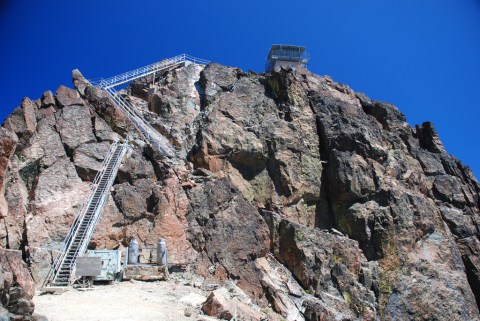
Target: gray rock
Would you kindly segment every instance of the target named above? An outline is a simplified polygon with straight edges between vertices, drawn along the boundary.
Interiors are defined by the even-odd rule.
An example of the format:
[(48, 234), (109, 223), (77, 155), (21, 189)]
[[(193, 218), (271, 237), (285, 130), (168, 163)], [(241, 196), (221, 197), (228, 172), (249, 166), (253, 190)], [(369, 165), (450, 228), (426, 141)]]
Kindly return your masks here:
[(431, 152), (436, 153), (445, 153), (445, 149), (439, 138), (434, 126), (431, 122), (425, 122), (422, 124), (416, 126), (417, 135), (419, 139), (421, 147)]
[(157, 178), (152, 163), (147, 160), (137, 151), (133, 151), (129, 156), (123, 163), (120, 168), (118, 174), (118, 180), (121, 182), (128, 182), (131, 184), (133, 184), (135, 180), (142, 179), (148, 179), (156, 182)]
[(435, 178), (433, 186), (433, 191), (437, 198), (444, 201), (453, 203), (459, 205), (463, 205), (466, 201), (463, 189), (461, 183), (460, 179), (454, 176), (448, 175), (440, 175)]
[(334, 307), (330, 311), (347, 315), (351, 315), (350, 306), (357, 317), (369, 318), (376, 314), (375, 299), (374, 293), (360, 283), (357, 267), (367, 262), (356, 242), (348, 238), (305, 227), (282, 219), (274, 213), (263, 211), (262, 214), (270, 228), (272, 246), (275, 257), (291, 271), (302, 286), (324, 301), (319, 305)]
[(92, 85), (86, 80), (78, 69), (76, 69), (72, 71), (72, 81), (75, 87), (79, 93), (82, 97), (85, 95), (86, 88)]
[(62, 109), (57, 115), (57, 126), (62, 142), (67, 147), (67, 153), (71, 154), (75, 148), (84, 143), (96, 142), (96, 138), (93, 132), (91, 117), (91, 112), (88, 107), (75, 105)]
[(83, 105), (85, 104), (83, 100), (81, 98), (78, 92), (70, 88), (64, 86), (60, 86), (57, 90), (56, 92), (56, 96), (55, 96), (57, 103), (57, 105), (61, 108), (74, 105)]
[(47, 108), (55, 105), (55, 98), (50, 90), (47, 91), (43, 93), (41, 98), (42, 108)]
[(74, 150), (73, 157), (75, 167), (79, 176), (83, 180), (90, 181), (94, 180), (96, 175), (101, 169), (103, 160), (108, 153), (110, 149), (110, 143), (106, 142), (100, 143), (86, 143), (79, 146)]
[(4, 127), (11, 131), (15, 133), (19, 140), (21, 146), (27, 143), (32, 135), (36, 130), (37, 123), (36, 118), (36, 106), (29, 98), (24, 98), (22, 101), (21, 106), (17, 107), (6, 119), (4, 123)]

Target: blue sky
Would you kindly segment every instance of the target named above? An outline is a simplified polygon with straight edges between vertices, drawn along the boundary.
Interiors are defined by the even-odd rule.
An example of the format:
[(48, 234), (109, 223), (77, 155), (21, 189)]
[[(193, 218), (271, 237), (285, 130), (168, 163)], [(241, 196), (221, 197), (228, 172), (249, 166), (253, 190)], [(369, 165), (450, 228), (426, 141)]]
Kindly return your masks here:
[(267, 52), (272, 42), (305, 45), (311, 54), (310, 70), (321, 75), (327, 74), (357, 91), (362, 91), (372, 98), (393, 103), (405, 114), (412, 125), (426, 121), (433, 121), (447, 150), (472, 168), (478, 177), (480, 173), (480, 146), (478, 123), (480, 119), (480, 0), (400, 0), (258, 1), (181, 1), (179, 5), (164, 1), (85, 0), (76, 2), (54, 0), (42, 1), (0, 0), (0, 34), (2, 46), (0, 53), (0, 122), (20, 103), (24, 95), (36, 99), (47, 89), (54, 91), (61, 84), (71, 86), (71, 70), (78, 67), (87, 78), (107, 77), (182, 53), (188, 54), (247, 70), (262, 71)]

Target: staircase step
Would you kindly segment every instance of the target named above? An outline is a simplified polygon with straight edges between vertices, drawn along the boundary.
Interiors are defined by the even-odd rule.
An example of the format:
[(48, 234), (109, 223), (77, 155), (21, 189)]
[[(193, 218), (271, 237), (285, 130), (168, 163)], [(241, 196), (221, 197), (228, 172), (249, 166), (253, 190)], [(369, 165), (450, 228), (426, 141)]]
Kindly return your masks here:
[[(89, 200), (85, 203), (81, 218), (71, 230), (69, 235), (75, 235), (69, 242), (62, 261), (60, 265), (56, 267), (55, 273), (52, 274), (51, 284), (55, 286), (66, 286), (70, 285), (69, 278), (72, 272), (77, 257), (80, 255), (79, 250), (83, 245), (89, 241), (93, 229), (107, 197), (110, 193), (110, 187), (118, 171), (119, 164), (122, 155), (127, 147), (123, 144), (114, 143), (109, 154), (105, 157), (105, 161), (101, 170), (95, 179), (95, 191)], [(115, 98), (116, 104), (125, 105), (125, 109), (133, 108), (120, 97)], [(142, 120), (134, 115), (129, 115), (134, 119)]]

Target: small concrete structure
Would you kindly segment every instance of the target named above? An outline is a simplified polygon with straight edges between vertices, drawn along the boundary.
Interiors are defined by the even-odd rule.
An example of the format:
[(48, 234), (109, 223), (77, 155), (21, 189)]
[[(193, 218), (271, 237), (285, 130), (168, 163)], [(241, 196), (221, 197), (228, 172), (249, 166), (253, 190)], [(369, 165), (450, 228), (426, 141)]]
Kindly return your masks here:
[(124, 271), (123, 280), (130, 280), (153, 281), (157, 281), (164, 280), (168, 279), (168, 267), (164, 266), (148, 264), (138, 264), (134, 265), (127, 265)]

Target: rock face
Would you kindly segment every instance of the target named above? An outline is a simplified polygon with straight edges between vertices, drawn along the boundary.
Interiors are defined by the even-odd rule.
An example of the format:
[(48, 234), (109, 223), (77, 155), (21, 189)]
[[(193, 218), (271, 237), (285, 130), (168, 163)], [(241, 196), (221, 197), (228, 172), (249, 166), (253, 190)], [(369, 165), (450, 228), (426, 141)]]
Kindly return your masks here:
[[(132, 146), (124, 160), (90, 245), (94, 248), (123, 249), (132, 237), (139, 239), (142, 247), (155, 247), (159, 238), (166, 238), (170, 262), (186, 263), (206, 279), (233, 280), (255, 304), (265, 308), (269, 306), (285, 320), (479, 320), (480, 288), (480, 186), (470, 169), (446, 152), (432, 124), (427, 122), (413, 127), (407, 124), (405, 116), (393, 105), (373, 100), (327, 77), (321, 77), (303, 69), (285, 70), (261, 75), (212, 63), (206, 66), (187, 64), (146, 79), (138, 79), (124, 92), (147, 121), (170, 141), (181, 161), (173, 164), (158, 156), (152, 148), (141, 141), (132, 124), (109, 100), (105, 93), (89, 84), (77, 70), (72, 75), (77, 91), (62, 86), (53, 94), (47, 90), (37, 102), (26, 98), (5, 121), (0, 131), (0, 246), (21, 251), (37, 285), (42, 282), (47, 270), (90, 186), (111, 143), (131, 133)], [(228, 295), (218, 292), (210, 297), (205, 308), (229, 318)], [(247, 312), (262, 316), (262, 311)]]
[(43, 318), (33, 314), (34, 306), (32, 300), (35, 290), (35, 285), (29, 271), (22, 260), (21, 252), (9, 250), (0, 249), (0, 320), (39, 320)]

